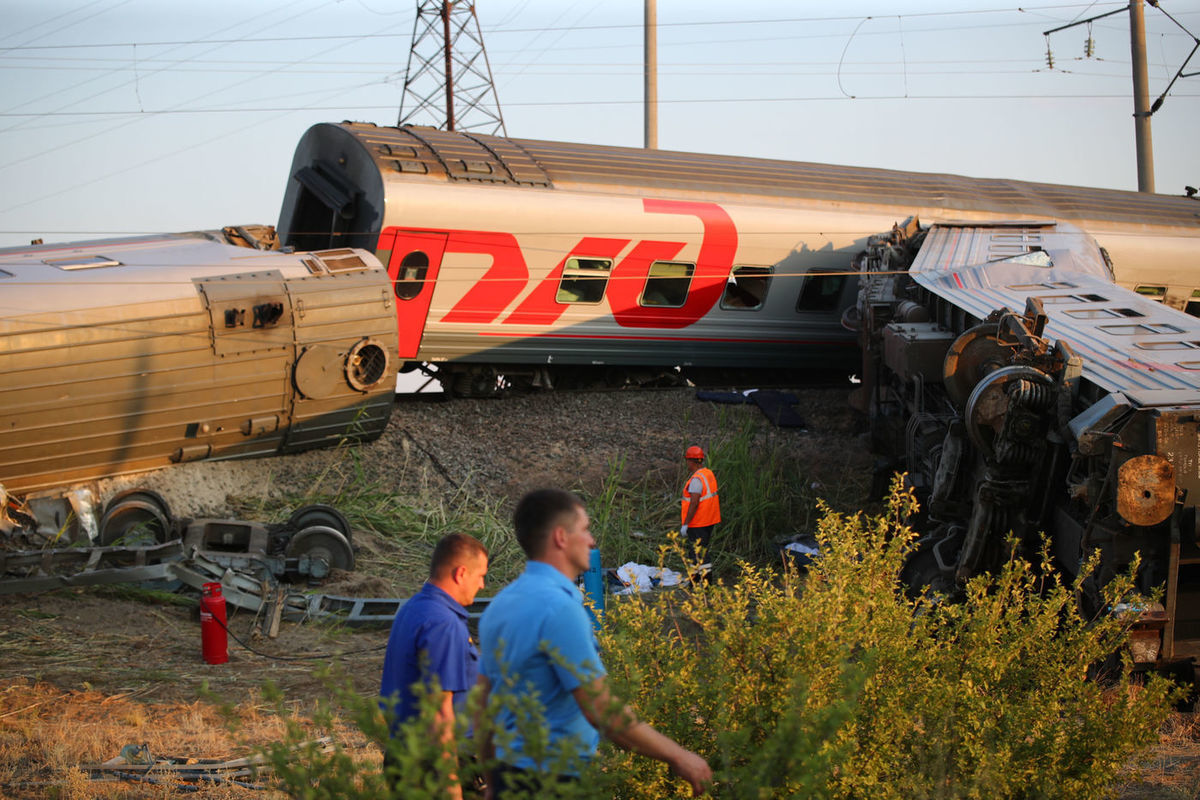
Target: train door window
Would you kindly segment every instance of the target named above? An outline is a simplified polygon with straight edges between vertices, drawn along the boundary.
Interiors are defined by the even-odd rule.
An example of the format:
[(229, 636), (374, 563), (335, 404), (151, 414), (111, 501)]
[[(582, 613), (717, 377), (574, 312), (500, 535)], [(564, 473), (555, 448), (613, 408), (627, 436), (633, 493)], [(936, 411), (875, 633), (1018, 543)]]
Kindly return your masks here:
[(566, 260), (556, 297), (558, 303), (572, 303), (595, 304), (600, 303), (604, 294), (613, 261), (605, 259), (573, 257)]
[(1136, 293), (1156, 302), (1163, 302), (1166, 294), (1166, 287), (1162, 286), (1151, 286), (1139, 285), (1134, 288)]
[(680, 307), (685, 304), (695, 266), (691, 263), (662, 261), (656, 261), (651, 264), (646, 282), (640, 300), (640, 305), (648, 307)]
[(848, 276), (844, 273), (832, 273), (824, 274), (818, 271), (813, 271), (806, 275), (795, 307), (798, 312), (827, 312), (838, 311), (843, 288)]
[(421, 251), (412, 251), (404, 256), (399, 267), (394, 290), (397, 298), (404, 300), (412, 300), (419, 294), (424, 285), (425, 279), (429, 265), (429, 258), (427, 254)]
[(721, 308), (753, 310), (761, 308), (769, 285), (772, 268), (756, 266), (740, 266), (733, 268), (725, 287), (721, 302)]
[(1193, 290), (1191, 297), (1185, 305), (1185, 312), (1195, 317), (1200, 317), (1200, 290)]

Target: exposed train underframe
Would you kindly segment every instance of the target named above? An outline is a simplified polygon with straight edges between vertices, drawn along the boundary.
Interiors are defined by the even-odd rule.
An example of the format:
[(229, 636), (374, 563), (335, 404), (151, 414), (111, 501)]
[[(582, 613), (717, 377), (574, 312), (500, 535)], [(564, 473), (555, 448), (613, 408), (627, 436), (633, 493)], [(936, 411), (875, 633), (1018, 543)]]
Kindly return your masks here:
[[(1143, 664), (1185, 662), (1200, 654), (1200, 549), (1197, 545), (1196, 471), (1200, 393), (1114, 391), (1089, 378), (1088, 360), (1065, 339), (1048, 337), (1046, 308), (1033, 293), (1023, 309), (996, 308), (982, 319), (920, 284), (909, 272), (929, 232), (912, 221), (874, 238), (861, 260), (866, 273), (861, 283), (858, 316), (865, 380), (855, 401), (871, 418), (874, 449), (888, 458), (889, 470), (903, 470), (923, 509), (922, 538), (905, 576), (909, 584), (954, 595), (972, 575), (998, 568), (1013, 541), (1029, 555), (1037, 553), (1044, 532), (1065, 575), (1076, 576), (1089, 555), (1098, 550), (1101, 562), (1081, 600), (1089, 613), (1101, 611), (1099, 587), (1140, 555), (1139, 591), (1163, 590), (1163, 609), (1146, 609), (1134, 635), (1134, 660)], [(1072, 296), (1092, 310), (1108, 296)]]

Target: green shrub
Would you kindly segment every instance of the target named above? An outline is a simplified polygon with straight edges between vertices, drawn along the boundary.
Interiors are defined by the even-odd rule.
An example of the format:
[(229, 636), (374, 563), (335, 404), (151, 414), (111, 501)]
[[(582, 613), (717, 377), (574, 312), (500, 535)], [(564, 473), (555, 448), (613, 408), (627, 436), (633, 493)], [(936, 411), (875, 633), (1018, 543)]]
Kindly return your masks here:
[[(1075, 605), (1078, 582), (1063, 583), (1044, 552), (1036, 567), (1014, 556), (997, 575), (976, 577), (966, 588), (966, 601), (952, 604), (935, 597), (908, 598), (898, 576), (915, 538), (904, 522), (916, 510), (911, 496), (897, 490), (879, 516), (841, 515), (824, 508), (816, 533), (823, 554), (806, 576), (742, 563), (733, 577), (683, 590), (620, 599), (610, 604), (600, 642), (613, 689), (655, 727), (707, 758), (714, 769), (720, 798), (1100, 798), (1126, 760), (1155, 738), (1176, 694), (1168, 682), (1154, 676), (1139, 685), (1126, 673), (1106, 685), (1086, 678), (1091, 666), (1123, 648), (1128, 634), (1115, 616), (1084, 620)], [(648, 798), (684, 797), (687, 788), (658, 763), (604, 745), (577, 788), (583, 797)], [(296, 769), (277, 769), (290, 793), (298, 797), (367, 797), (379, 786), (340, 757), (314, 754)], [(397, 741), (403, 763), (422, 764), (429, 739), (420, 721)], [(369, 738), (382, 741), (369, 713), (374, 701), (343, 693), (338, 699)], [(1129, 596), (1131, 579), (1121, 576), (1107, 586), (1107, 603)], [(664, 546), (661, 557), (683, 558), (677, 540)], [(416, 769), (413, 793), (431, 791)], [(537, 726), (537, 710), (526, 708), (527, 724)]]
[[(998, 575), (973, 580), (961, 605), (905, 596), (897, 578), (915, 536), (903, 523), (916, 509), (911, 497), (896, 490), (880, 517), (844, 516), (825, 509), (816, 534), (823, 554), (802, 584), (790, 571), (779, 576), (744, 563), (736, 580), (654, 598), (634, 598), (609, 610), (604, 640), (606, 662), (618, 691), (631, 699), (650, 722), (710, 759), (721, 785), (721, 797), (939, 798), (1099, 797), (1127, 758), (1152, 740), (1169, 711), (1173, 694), (1169, 683), (1156, 677), (1139, 687), (1126, 674), (1108, 687), (1087, 679), (1088, 667), (1123, 647), (1127, 634), (1116, 617), (1084, 620), (1075, 608), (1076, 585), (1063, 584), (1045, 556), (1037, 569), (1014, 557)], [(620, 753), (606, 753), (606, 768), (629, 776), (618, 796), (633, 798), (667, 797), (675, 786), (658, 765)], [(1109, 585), (1109, 603), (1131, 591), (1131, 580), (1122, 577)]]

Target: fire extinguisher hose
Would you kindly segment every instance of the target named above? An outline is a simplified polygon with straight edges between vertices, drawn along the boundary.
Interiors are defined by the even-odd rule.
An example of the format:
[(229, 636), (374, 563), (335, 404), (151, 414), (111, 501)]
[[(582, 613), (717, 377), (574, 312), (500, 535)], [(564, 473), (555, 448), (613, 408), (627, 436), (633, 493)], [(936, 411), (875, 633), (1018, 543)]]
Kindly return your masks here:
[(240, 639), (237, 635), (232, 632), (224, 621), (214, 617), (214, 619), (236, 643), (248, 651), (262, 657), (279, 661), (325, 660), (347, 656), (356, 655), (380, 651), (386, 649), (386, 644), (363, 649), (329, 653), (322, 653), (293, 656), (283, 656), (266, 653), (256, 649)]

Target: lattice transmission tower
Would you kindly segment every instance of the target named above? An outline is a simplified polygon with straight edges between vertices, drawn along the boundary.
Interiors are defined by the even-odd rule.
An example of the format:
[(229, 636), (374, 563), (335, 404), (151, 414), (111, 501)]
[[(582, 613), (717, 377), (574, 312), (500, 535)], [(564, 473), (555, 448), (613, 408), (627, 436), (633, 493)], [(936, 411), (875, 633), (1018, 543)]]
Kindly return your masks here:
[(446, 130), (475, 131), (492, 134), (506, 132), (475, 9), (475, 3), (462, 0), (419, 0), (397, 124), (431, 124)]

